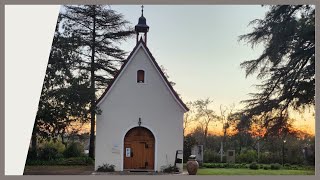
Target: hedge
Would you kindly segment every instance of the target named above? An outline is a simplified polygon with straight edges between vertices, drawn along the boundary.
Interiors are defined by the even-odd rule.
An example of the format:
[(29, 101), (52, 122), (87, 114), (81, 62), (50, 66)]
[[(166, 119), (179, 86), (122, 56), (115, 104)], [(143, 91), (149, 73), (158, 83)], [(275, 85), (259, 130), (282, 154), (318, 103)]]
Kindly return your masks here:
[(94, 164), (94, 160), (92, 158), (88, 157), (73, 157), (71, 158), (62, 158), (54, 160), (47, 160), (49, 161), (43, 160), (27, 160), (26, 165), (33, 166), (42, 165), (55, 166), (59, 165), (64, 166), (81, 165), (92, 165)]

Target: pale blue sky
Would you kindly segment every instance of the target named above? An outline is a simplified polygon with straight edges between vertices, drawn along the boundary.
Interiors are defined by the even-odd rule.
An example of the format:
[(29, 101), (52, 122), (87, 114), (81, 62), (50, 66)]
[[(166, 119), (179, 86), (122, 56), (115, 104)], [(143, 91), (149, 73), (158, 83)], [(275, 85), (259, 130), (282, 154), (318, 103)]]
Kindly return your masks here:
[[(263, 18), (268, 9), (259, 5), (144, 5), (144, 14), (150, 27), (148, 35), (147, 45), (158, 63), (166, 68), (171, 80), (177, 84), (173, 87), (180, 94), (185, 102), (192, 100), (209, 97), (214, 100), (214, 109), (218, 110), (220, 104), (227, 105), (234, 103), (239, 108), (239, 101), (249, 98), (248, 93), (256, 91), (253, 85), (259, 83), (254, 76), (246, 79), (244, 69), (240, 69), (240, 62), (258, 57), (263, 50), (262, 46), (253, 49), (244, 42), (238, 42), (238, 36), (246, 33), (252, 31), (252, 26), (247, 26), (250, 21), (257, 18)], [(138, 19), (141, 15), (141, 9), (140, 5), (117, 5), (110, 8), (123, 14), (125, 19), (131, 22), (133, 26), (137, 24)], [(135, 45), (135, 37), (121, 45), (126, 51), (130, 52)]]

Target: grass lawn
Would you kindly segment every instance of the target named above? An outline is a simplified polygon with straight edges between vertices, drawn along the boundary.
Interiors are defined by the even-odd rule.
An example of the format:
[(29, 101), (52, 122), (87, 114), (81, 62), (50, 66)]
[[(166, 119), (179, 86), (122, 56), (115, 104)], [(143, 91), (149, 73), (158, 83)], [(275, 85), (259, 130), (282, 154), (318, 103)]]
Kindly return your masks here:
[[(281, 169), (279, 170), (267, 170), (261, 169), (257, 170), (253, 170), (245, 168), (236, 169), (234, 168), (200, 168), (202, 169), (198, 169), (197, 175), (314, 175), (315, 173), (314, 169), (294, 170)], [(94, 171), (94, 167), (92, 166), (25, 166), (24, 175), (89, 175)], [(186, 171), (186, 169), (183, 170)]]
[(288, 170), (284, 169), (276, 170), (270, 170), (258, 169), (260, 170), (245, 169), (219, 168), (200, 168), (202, 169), (198, 169), (197, 175), (315, 175), (315, 171), (313, 170)]
[(93, 172), (94, 168), (93, 166), (25, 166), (24, 173), (24, 175), (89, 175)]

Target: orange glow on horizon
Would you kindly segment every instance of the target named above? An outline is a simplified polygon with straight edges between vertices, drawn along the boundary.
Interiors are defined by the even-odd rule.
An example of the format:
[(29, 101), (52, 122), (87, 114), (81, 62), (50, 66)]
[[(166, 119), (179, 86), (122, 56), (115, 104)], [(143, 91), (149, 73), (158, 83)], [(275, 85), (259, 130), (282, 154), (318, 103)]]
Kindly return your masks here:
[[(314, 136), (315, 134), (315, 120), (309, 120), (312, 122), (302, 121), (296, 121), (292, 124), (293, 126), (292, 131), (296, 131), (298, 134), (306, 134)], [(208, 134), (214, 135), (221, 136), (223, 135), (222, 124), (218, 123), (213, 123), (209, 128)], [(266, 130), (265, 128), (261, 128), (258, 126), (254, 124), (250, 129), (248, 132), (254, 137), (261, 136), (259, 137), (263, 137), (266, 132)], [(186, 129), (185, 135), (192, 133), (195, 128), (196, 128), (197, 124), (193, 123)], [(227, 135), (230, 136), (231, 136), (237, 133), (238, 132), (234, 127), (230, 127), (227, 131)]]
[[(292, 131), (295, 131), (299, 133), (297, 134), (308, 134), (314, 136), (315, 134), (315, 118), (313, 114), (309, 112), (302, 115), (297, 113), (292, 113), (291, 116), (299, 120), (295, 120), (292, 124)], [(79, 134), (85, 133), (89, 133), (90, 131), (90, 123), (84, 123), (84, 124), (77, 122), (71, 124), (71, 125), (68, 129), (68, 133), (71, 133), (74, 129), (74, 131), (78, 131)], [(209, 127), (208, 134), (220, 136), (224, 135), (223, 134), (222, 124), (219, 122), (212, 122)], [(262, 137), (265, 133), (267, 129), (262, 129), (256, 125), (252, 125), (251, 130), (250, 128), (249, 133), (254, 137), (258, 136), (258, 135)], [(186, 128), (185, 133), (185, 135), (192, 133), (195, 128), (196, 128), (198, 124), (194, 122), (193, 122)], [(229, 126), (231, 127), (227, 130), (227, 135), (230, 136), (235, 134), (238, 132), (233, 126)]]

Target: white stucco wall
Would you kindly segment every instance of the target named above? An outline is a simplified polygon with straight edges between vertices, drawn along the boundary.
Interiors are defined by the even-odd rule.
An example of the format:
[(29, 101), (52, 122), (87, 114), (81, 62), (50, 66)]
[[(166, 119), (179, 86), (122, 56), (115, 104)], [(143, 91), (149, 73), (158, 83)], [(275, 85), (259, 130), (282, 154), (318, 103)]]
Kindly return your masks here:
[[(172, 95), (151, 61), (141, 45), (136, 51), (129, 63), (118, 78), (114, 85), (107, 94), (106, 98), (98, 105), (102, 111), (101, 115), (97, 115), (96, 130), (95, 170), (102, 164), (106, 163), (115, 165), (115, 169), (119, 171), (123, 170), (123, 142), (126, 132), (132, 128), (138, 126), (138, 121), (141, 117), (142, 126), (147, 128), (155, 135), (155, 170), (160, 171), (162, 166), (170, 164), (174, 165), (175, 154), (176, 150), (183, 150), (183, 115), (184, 111)], [(136, 72), (141, 69), (145, 71), (145, 84), (136, 83)]]

